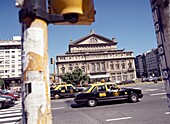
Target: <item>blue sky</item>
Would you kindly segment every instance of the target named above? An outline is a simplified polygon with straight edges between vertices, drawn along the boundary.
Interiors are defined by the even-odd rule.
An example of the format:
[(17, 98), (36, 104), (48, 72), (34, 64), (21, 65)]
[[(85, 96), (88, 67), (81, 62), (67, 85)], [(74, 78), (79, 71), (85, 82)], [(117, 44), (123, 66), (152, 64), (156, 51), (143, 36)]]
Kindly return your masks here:
[[(121, 49), (125, 48), (126, 51), (133, 51), (135, 56), (147, 51), (153, 48), (157, 48), (157, 43), (153, 24), (151, 11), (150, 4), (149, 0), (94, 0), (94, 5), (96, 10), (95, 21), (92, 25), (88, 26), (74, 26), (68, 25), (66, 26), (49, 24), (48, 29), (49, 54), (49, 58), (53, 57), (54, 58), (58, 55), (64, 54), (68, 50), (68, 46), (70, 39), (74, 41), (80, 38), (89, 34), (90, 30), (94, 30), (96, 34), (98, 34), (110, 39), (116, 38), (118, 43), (117, 49)], [(0, 3), (0, 39), (10, 39), (16, 35), (21, 35), (21, 26), (18, 19), (18, 13), (19, 9), (15, 7), (15, 0), (1, 0)], [(50, 65), (50, 71), (52, 71), (52, 65)]]

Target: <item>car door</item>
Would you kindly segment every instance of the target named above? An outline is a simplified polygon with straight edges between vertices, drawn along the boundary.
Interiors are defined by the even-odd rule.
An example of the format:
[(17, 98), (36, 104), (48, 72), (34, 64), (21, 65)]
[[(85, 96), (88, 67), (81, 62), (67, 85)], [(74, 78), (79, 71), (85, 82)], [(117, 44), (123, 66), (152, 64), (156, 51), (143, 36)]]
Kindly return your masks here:
[(66, 87), (64, 86), (60, 86), (58, 90), (59, 90), (59, 94), (62, 96), (66, 96), (67, 92), (66, 94)]
[(120, 92), (120, 87), (119, 89), (116, 85), (112, 84), (111, 86), (110, 84), (109, 97), (111, 99), (119, 99), (123, 97), (122, 94), (122, 92)]
[(71, 96), (69, 97), (74, 96), (74, 94), (76, 91), (76, 89), (72, 86), (67, 86), (67, 96)]
[(106, 86), (104, 85), (100, 85), (95, 87), (97, 88), (93, 90), (97, 90), (96, 94), (95, 95), (96, 99), (99, 101), (105, 101), (109, 99), (109, 93), (106, 89)]

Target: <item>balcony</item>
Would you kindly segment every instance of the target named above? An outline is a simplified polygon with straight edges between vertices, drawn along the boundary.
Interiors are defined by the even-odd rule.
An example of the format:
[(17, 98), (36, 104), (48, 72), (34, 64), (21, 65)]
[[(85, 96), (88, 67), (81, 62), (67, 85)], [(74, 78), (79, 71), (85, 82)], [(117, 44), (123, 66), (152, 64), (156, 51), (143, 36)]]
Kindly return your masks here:
[(106, 70), (101, 70), (99, 71), (92, 71), (91, 70), (90, 75), (97, 75), (106, 74)]

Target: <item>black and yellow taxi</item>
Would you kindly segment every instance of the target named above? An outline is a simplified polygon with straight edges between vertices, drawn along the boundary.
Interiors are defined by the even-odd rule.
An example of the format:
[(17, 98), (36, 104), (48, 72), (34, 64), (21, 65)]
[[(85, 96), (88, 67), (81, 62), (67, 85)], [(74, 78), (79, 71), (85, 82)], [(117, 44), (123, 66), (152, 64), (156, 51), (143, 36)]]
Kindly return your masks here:
[(71, 84), (60, 84), (62, 85), (57, 85), (57, 86), (50, 89), (51, 97), (52, 98), (59, 99), (57, 98), (68, 97), (73, 97), (76, 95), (74, 94), (81, 91), (83, 91), (76, 88), (76, 87)]
[(84, 103), (92, 107), (97, 105), (98, 102), (110, 101), (117, 100), (127, 99), (132, 102), (134, 103), (138, 101), (139, 99), (143, 97), (142, 91), (139, 89), (125, 88), (121, 88), (115, 84), (113, 83), (97, 83), (89, 85), (89, 87), (85, 89), (85, 90), (81, 92), (76, 94), (74, 100), (77, 104), (81, 104)]

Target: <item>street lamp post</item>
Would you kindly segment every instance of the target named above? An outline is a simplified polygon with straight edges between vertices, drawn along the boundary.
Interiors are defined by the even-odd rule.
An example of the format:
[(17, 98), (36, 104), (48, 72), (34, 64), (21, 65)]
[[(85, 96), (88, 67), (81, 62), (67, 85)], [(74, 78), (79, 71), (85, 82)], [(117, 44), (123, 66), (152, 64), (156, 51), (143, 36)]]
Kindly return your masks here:
[(56, 72), (55, 65), (56, 63), (54, 59), (52, 57), (51, 59), (51, 63), (53, 66), (53, 74), (54, 78), (53, 83), (57, 82), (56, 81)]

